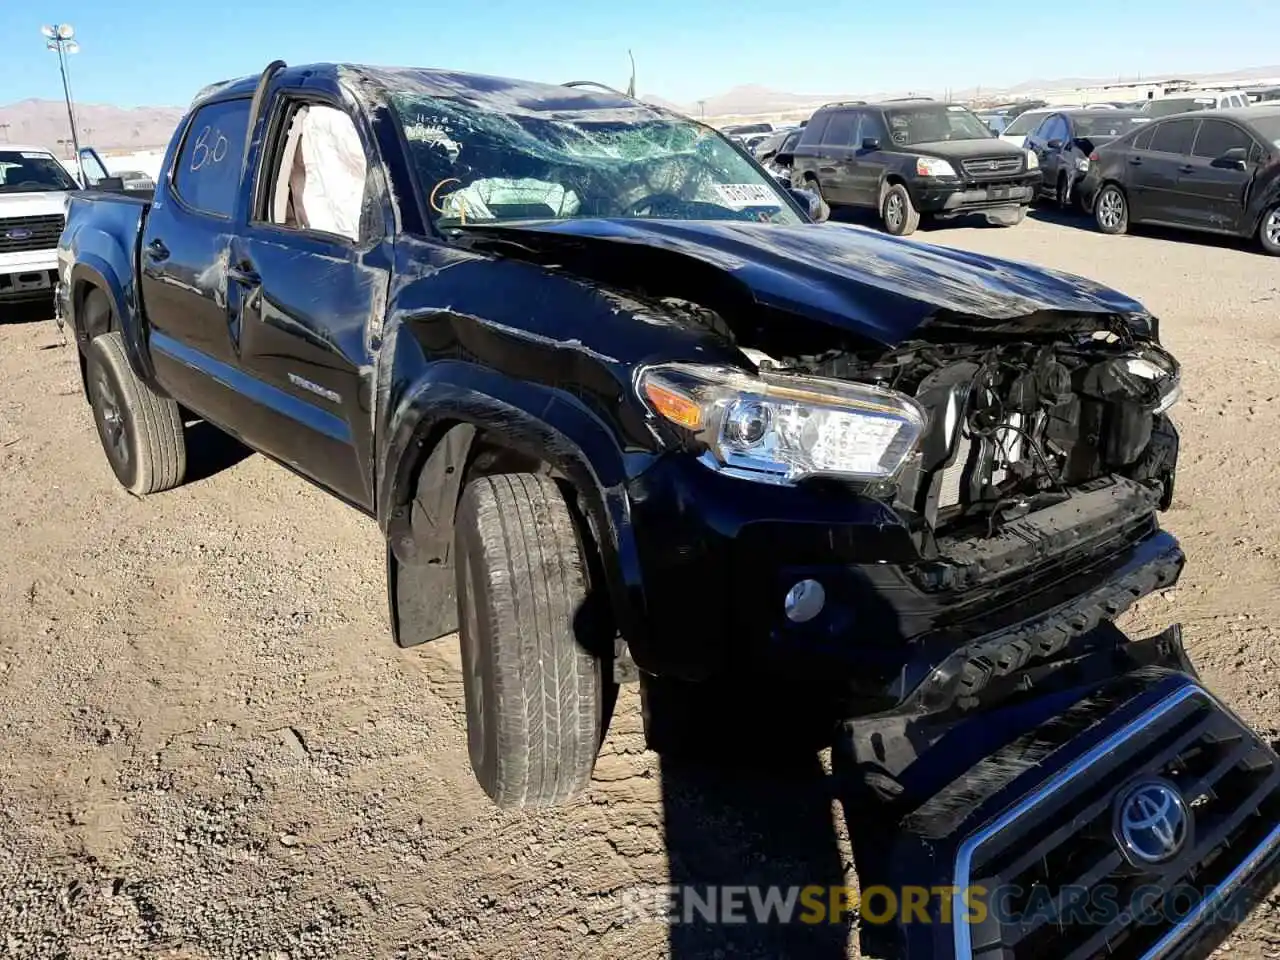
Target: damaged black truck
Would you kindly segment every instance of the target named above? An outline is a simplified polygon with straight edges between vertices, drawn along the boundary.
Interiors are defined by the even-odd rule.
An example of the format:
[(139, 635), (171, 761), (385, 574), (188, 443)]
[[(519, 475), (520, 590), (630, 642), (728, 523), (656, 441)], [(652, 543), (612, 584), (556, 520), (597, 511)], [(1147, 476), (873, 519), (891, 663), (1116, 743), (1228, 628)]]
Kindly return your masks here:
[[(1168, 414), (1179, 393), (1179, 368), (1141, 304), (1082, 278), (823, 222), (817, 198), (784, 190), (740, 148), (705, 126), (602, 88), (537, 84), (439, 71), (273, 63), (262, 75), (205, 89), (174, 136), (153, 201), (75, 195), (60, 250), (58, 317), (75, 331), (85, 389), (110, 467), (130, 492), (151, 495), (183, 481), (186, 420), (201, 417), (375, 518), (385, 536), (391, 624), (404, 647), (460, 632), (471, 763), (486, 793), (508, 807), (567, 801), (587, 786), (618, 682), (639, 678), (651, 746), (672, 752), (721, 720), (720, 746), (750, 752), (781, 728), (778, 704), (803, 704), (797, 739), (819, 730), (859, 813), (850, 819), (860, 882), (955, 892), (930, 902), (928, 915), (862, 929), (873, 954), (916, 957), (1154, 957), (1203, 955), (1275, 884), (1280, 856), (1280, 763), (1270, 748), (1199, 684), (1176, 627), (1148, 639), (1129, 639), (1112, 622), (1138, 598), (1176, 582), (1185, 557), (1156, 517), (1172, 500), (1179, 439)], [(977, 889), (1001, 893), (978, 914), (964, 909)]]

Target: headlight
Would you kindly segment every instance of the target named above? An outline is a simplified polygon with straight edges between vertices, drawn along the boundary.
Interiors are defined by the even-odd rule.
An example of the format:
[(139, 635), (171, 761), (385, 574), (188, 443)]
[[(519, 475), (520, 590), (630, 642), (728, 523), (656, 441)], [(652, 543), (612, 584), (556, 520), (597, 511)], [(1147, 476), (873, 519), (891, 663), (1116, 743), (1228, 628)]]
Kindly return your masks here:
[(1030, 170), (1039, 168), (1038, 156), (1033, 150), (1026, 150), (1026, 169)]
[(949, 162), (940, 159), (927, 157), (918, 157), (916, 163), (917, 175), (929, 177), (956, 176), (955, 170)]
[(915, 450), (926, 423), (926, 412), (912, 399), (887, 389), (835, 380), (772, 374), (753, 376), (737, 369), (675, 363), (645, 368), (638, 377), (637, 390), (650, 409), (681, 430), (709, 466), (747, 479), (786, 484), (817, 476), (873, 481), (893, 478)]
[(1166, 362), (1158, 354), (1150, 354), (1146, 356), (1132, 356), (1125, 359), (1125, 366), (1129, 373), (1155, 384), (1159, 399), (1152, 412), (1159, 415), (1169, 410), (1182, 396), (1179, 370), (1173, 364)]

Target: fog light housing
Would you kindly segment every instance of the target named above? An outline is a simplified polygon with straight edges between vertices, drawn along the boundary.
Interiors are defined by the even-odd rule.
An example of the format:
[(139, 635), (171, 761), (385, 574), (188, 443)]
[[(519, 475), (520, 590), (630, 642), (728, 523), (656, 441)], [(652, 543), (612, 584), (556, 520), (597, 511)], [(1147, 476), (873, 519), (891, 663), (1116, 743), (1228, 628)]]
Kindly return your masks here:
[(822, 612), (825, 604), (825, 590), (819, 581), (804, 578), (793, 585), (784, 598), (784, 610), (788, 619), (794, 623), (803, 623), (812, 620)]

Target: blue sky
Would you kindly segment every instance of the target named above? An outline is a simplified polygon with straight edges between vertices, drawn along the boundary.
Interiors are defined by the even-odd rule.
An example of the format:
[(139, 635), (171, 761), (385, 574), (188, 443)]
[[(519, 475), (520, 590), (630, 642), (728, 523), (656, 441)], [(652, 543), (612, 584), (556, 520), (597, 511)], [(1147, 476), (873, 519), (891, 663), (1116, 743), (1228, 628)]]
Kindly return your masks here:
[(797, 93), (852, 93), (885, 89), (935, 89), (1008, 85), (1035, 77), (1100, 76), (1224, 70), (1280, 62), (1280, 0), (1236, 0), (1218, 8), (1198, 0), (1073, 0), (1061, 3), (1015, 0), (930, 0), (790, 3), (773, 0), (459, 0), (444, 4), (433, 0), (264, 0), (124, 5), (92, 0), (60, 0), (39, 5), (0, 1), (0, 102), (62, 96), (55, 58), (43, 46), (38, 27), (55, 19), (73, 24), (84, 49), (71, 60), (76, 100), (124, 105), (183, 105), (206, 82), (255, 72), (276, 56), (292, 63), (325, 60), (439, 66), (542, 80), (594, 79), (622, 87), (627, 82), (627, 47), (636, 53), (640, 91), (685, 103), (749, 82)]

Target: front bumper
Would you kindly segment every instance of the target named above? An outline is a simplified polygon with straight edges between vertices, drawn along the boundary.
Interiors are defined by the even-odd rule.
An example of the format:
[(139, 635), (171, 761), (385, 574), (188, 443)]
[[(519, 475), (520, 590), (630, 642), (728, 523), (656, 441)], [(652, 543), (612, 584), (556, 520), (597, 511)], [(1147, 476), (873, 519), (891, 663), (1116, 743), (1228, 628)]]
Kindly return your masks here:
[[(1114, 618), (1141, 596), (1175, 583), (1185, 560), (1176, 540), (1156, 527), (1154, 495), (1138, 484), (1119, 482), (1082, 493), (1059, 512), (1052, 507), (1010, 525), (1007, 537), (932, 542), (883, 503), (838, 489), (776, 487), (727, 478), (683, 457), (669, 455), (631, 482), (627, 492), (643, 577), (644, 636), (626, 637), (637, 665), (648, 672), (693, 681), (743, 672), (761, 674), (868, 713), (916, 698), (922, 710), (937, 710), (1041, 659), (1053, 659), (1100, 620)], [(815, 580), (823, 586), (826, 602), (817, 617), (795, 624), (784, 614), (784, 596), (800, 580)]]
[(58, 258), (56, 249), (0, 254), (0, 301), (7, 302), (47, 299), (52, 295), (57, 277)]
[(1028, 205), (1033, 201), (1041, 176), (1038, 169), (1017, 176), (990, 181), (966, 180), (955, 178), (943, 178), (921, 181), (913, 192), (913, 202), (920, 212), (946, 217)]

